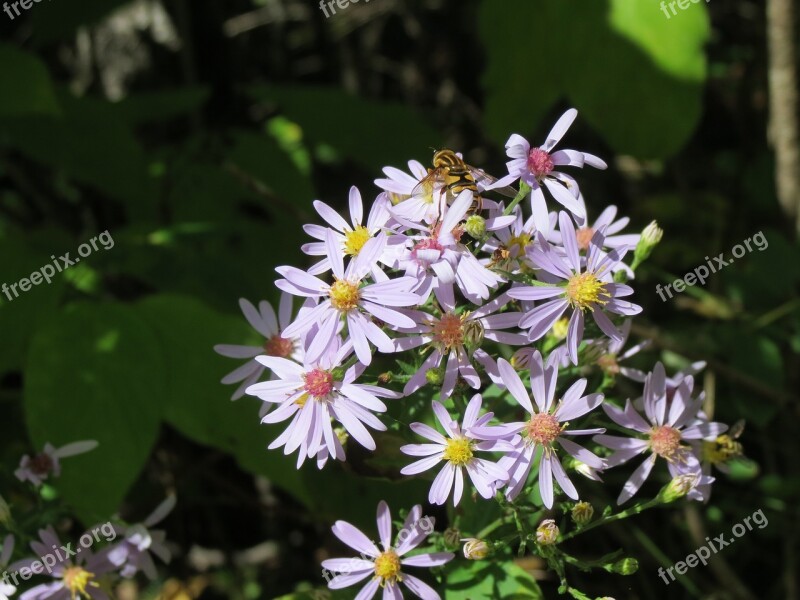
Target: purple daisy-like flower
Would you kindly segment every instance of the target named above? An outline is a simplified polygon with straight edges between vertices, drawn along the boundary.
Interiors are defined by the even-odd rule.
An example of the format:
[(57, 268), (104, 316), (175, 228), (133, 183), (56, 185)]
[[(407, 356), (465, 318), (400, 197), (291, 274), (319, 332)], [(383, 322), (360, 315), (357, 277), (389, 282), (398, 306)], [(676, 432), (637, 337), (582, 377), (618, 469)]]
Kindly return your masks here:
[(523, 266), (529, 266), (527, 258), (527, 249), (534, 244), (536, 231), (533, 216), (524, 221), (521, 209), (517, 206), (513, 215), (514, 221), (507, 226), (497, 230), (483, 245), (482, 250), (490, 254), (492, 258), (482, 261), (491, 267), (517, 273)]
[[(621, 339), (610, 339), (592, 340), (588, 345), (595, 350), (597, 358), (595, 362), (604, 372), (611, 376), (622, 375), (634, 381), (643, 382), (646, 376), (643, 371), (622, 365), (621, 363), (649, 347), (653, 340), (645, 340), (623, 351), (629, 336), (632, 323), (632, 320), (625, 320), (620, 328)], [(590, 350), (587, 354), (593, 354)]]
[(149, 528), (163, 520), (172, 510), (177, 502), (175, 496), (168, 496), (142, 523), (129, 526), (114, 525), (115, 534), (124, 537), (121, 541), (103, 551), (108, 559), (119, 570), (121, 577), (132, 578), (137, 572), (142, 571), (151, 580), (157, 579), (157, 571), (151, 553), (157, 556), (165, 563), (169, 563), (171, 559), (171, 553), (165, 543), (166, 533), (162, 530), (153, 530)]
[(317, 456), (318, 466), (322, 469), (328, 456), (345, 461), (344, 450), (332, 427), (331, 420), (339, 421), (351, 436), (368, 450), (375, 450), (376, 446), (365, 425), (380, 431), (386, 430), (386, 426), (371, 412), (386, 412), (387, 406), (377, 398), (401, 398), (400, 394), (380, 387), (354, 383), (366, 367), (359, 363), (348, 368), (342, 376), (338, 374), (339, 368), (352, 352), (352, 344), (348, 344), (336, 345), (316, 361), (307, 360), (303, 365), (278, 357), (260, 356), (256, 359), (276, 374), (278, 379), (253, 385), (245, 391), (267, 402), (278, 404), (277, 409), (263, 417), (262, 423), (278, 423), (291, 418), (291, 422), (280, 436), (269, 445), (270, 450), (284, 445), (284, 453), (288, 454), (299, 449), (298, 468), (306, 458)]
[(438, 220), (446, 204), (446, 195), (442, 193), (443, 186), (441, 182), (436, 182), (429, 190), (419, 185), (420, 181), (426, 177), (428, 171), (422, 164), (415, 160), (410, 160), (408, 165), (411, 175), (391, 166), (383, 168), (383, 172), (388, 176), (384, 179), (376, 179), (374, 183), (389, 195), (390, 201), (393, 205), (391, 211), (394, 216), (404, 221), (434, 223)]
[(531, 188), (531, 204), (533, 216), (539, 231), (546, 232), (550, 229), (547, 206), (542, 186), (546, 187), (555, 199), (582, 221), (586, 218), (585, 209), (578, 200), (579, 188), (575, 179), (568, 175), (555, 170), (559, 166), (572, 166), (582, 168), (585, 164), (600, 169), (607, 169), (606, 163), (594, 155), (574, 150), (561, 150), (553, 152), (554, 148), (565, 134), (577, 116), (578, 111), (570, 108), (559, 119), (549, 133), (544, 144), (539, 147), (532, 147), (525, 138), (517, 134), (511, 135), (506, 143), (507, 154), (511, 160), (507, 164), (509, 174), (488, 187), (488, 190), (506, 186), (520, 179)]
[(624, 256), (625, 250), (615, 249), (607, 253), (602, 250), (604, 239), (602, 231), (597, 231), (590, 242), (585, 267), (582, 264), (573, 222), (565, 212), (560, 212), (559, 219), (566, 255), (566, 260), (540, 236), (540, 246), (529, 251), (529, 257), (532, 263), (544, 271), (546, 277), (560, 283), (544, 283), (540, 285), (512, 287), (508, 292), (509, 297), (527, 301), (549, 300), (524, 314), (520, 322), (520, 327), (529, 329), (529, 340), (535, 341), (543, 337), (568, 309), (572, 310), (566, 338), (570, 357), (574, 365), (578, 363), (578, 346), (582, 339), (584, 328), (584, 313), (588, 311), (602, 331), (612, 339), (620, 340), (622, 335), (604, 312), (630, 316), (641, 312), (641, 306), (619, 299), (634, 293), (631, 287), (613, 281), (612, 273), (615, 266)]
[(17, 479), (23, 482), (30, 481), (35, 487), (39, 487), (51, 474), (55, 477), (60, 476), (60, 459), (77, 455), (90, 451), (98, 446), (98, 442), (94, 440), (88, 440), (70, 443), (57, 449), (49, 443), (45, 444), (43, 451), (32, 457), (25, 455), (21, 459), (19, 467), (15, 472)]
[(50, 557), (56, 561), (54, 565), (48, 567), (47, 574), (56, 581), (38, 585), (20, 595), (20, 600), (74, 600), (79, 597), (91, 600), (108, 600), (109, 596), (100, 588), (97, 577), (113, 571), (113, 567), (103, 554), (93, 554), (88, 548), (82, 547), (74, 558), (61, 556), (60, 552), (55, 552), (59, 548), (64, 548), (52, 526), (39, 531), (40, 541), (33, 541), (30, 545), (36, 556), (16, 562), (8, 568), (18, 571), (23, 568), (33, 569), (33, 564), (38, 563), (36, 573), (42, 572), (43, 557)]
[(530, 382), (534, 406), (519, 375), (509, 362), (502, 358), (497, 362), (501, 377), (512, 397), (530, 414), (527, 421), (494, 427), (492, 431), (476, 427), (475, 434), (484, 439), (496, 439), (498, 435), (523, 434), (514, 452), (503, 457), (498, 464), (510, 474), (505, 494), (512, 501), (523, 489), (533, 464), (539, 461), (538, 472), (540, 494), (545, 507), (552, 508), (554, 498), (553, 477), (568, 497), (578, 500), (579, 495), (566, 473), (556, 452), (556, 444), (574, 458), (595, 470), (602, 470), (605, 466), (604, 461), (593, 453), (564, 436), (600, 434), (605, 429), (567, 430), (568, 422), (589, 413), (602, 403), (603, 395), (598, 393), (583, 395), (587, 384), (586, 379), (577, 380), (565, 393), (559, 403), (554, 403), (558, 372), (557, 362), (548, 360), (547, 365), (543, 364), (542, 355), (537, 351), (530, 359)]
[(345, 270), (342, 256), (338, 249), (338, 243), (332, 232), (328, 231), (326, 235), (326, 244), (335, 282), (328, 284), (305, 271), (289, 266), (279, 267), (275, 269), (286, 278), (276, 281), (276, 286), (288, 293), (322, 300), (318, 305), (296, 319), (284, 332), (287, 337), (300, 336), (317, 324), (319, 329), (306, 349), (306, 358), (312, 362), (316, 360), (329, 348), (336, 338), (341, 319), (346, 320), (348, 334), (360, 362), (368, 366), (372, 359), (370, 341), (383, 353), (392, 353), (394, 347), (388, 335), (367, 316), (373, 317), (396, 327), (412, 327), (415, 323), (408, 317), (393, 308), (416, 306), (420, 296), (410, 291), (418, 284), (414, 278), (406, 277), (372, 283), (364, 282), (386, 247), (386, 236), (382, 233), (366, 242), (356, 257), (351, 260)]
[(622, 465), (642, 453), (650, 453), (626, 482), (617, 500), (618, 504), (622, 504), (634, 496), (649, 475), (658, 457), (664, 458), (673, 477), (683, 474), (701, 472), (700, 463), (690, 443), (696, 440), (712, 441), (727, 430), (726, 425), (697, 418), (705, 397), (702, 393), (692, 400), (693, 378), (689, 376), (685, 377), (669, 399), (664, 366), (659, 362), (645, 380), (643, 402), (645, 417), (636, 410), (629, 399), (623, 409), (607, 404), (603, 406), (607, 415), (617, 424), (636, 433), (642, 437), (624, 437), (608, 435), (596, 435), (593, 440), (615, 451), (606, 461), (610, 467)]
[(476, 451), (512, 450), (513, 446), (501, 439), (491, 440), (479, 440), (473, 433), (473, 428), (482, 428), (489, 433), (494, 429), (485, 427), (494, 415), (490, 412), (479, 417), (482, 404), (482, 397), (477, 393), (467, 406), (461, 427), (452, 418), (446, 409), (437, 401), (431, 402), (434, 412), (439, 422), (447, 434), (447, 438), (424, 423), (411, 423), (411, 430), (434, 443), (404, 445), (400, 450), (408, 455), (425, 457), (401, 469), (403, 475), (414, 475), (430, 469), (441, 463), (445, 463), (435, 478), (429, 492), (429, 503), (444, 505), (452, 490), (454, 505), (458, 505), (463, 494), (465, 470), (480, 495), (487, 500), (495, 495), (495, 482), (507, 480), (509, 474), (495, 463), (475, 456)]
[[(346, 545), (360, 553), (360, 558), (336, 558), (323, 561), (322, 565), (325, 569), (339, 573), (328, 584), (330, 589), (340, 589), (354, 585), (371, 576), (370, 580), (356, 596), (356, 600), (370, 600), (383, 587), (383, 600), (403, 600), (400, 582), (416, 596), (425, 600), (440, 600), (440, 596), (435, 590), (418, 578), (405, 572), (404, 567), (437, 567), (445, 564), (454, 558), (454, 554), (449, 552), (425, 553), (403, 558), (410, 551), (419, 546), (432, 531), (432, 527), (419, 527), (422, 519), (420, 505), (414, 506), (407, 517), (394, 545), (392, 545), (392, 524), (390, 511), (386, 502), (380, 501), (377, 510), (377, 528), (380, 538), (381, 549), (356, 527), (345, 521), (336, 521), (331, 531)], [(424, 517), (431, 522), (432, 518)]]
[[(244, 390), (260, 378), (265, 368), (253, 358), (262, 354), (292, 359), (301, 363), (303, 358), (303, 345), (299, 339), (284, 337), (280, 333), (290, 325), (292, 318), (292, 306), (293, 298), (290, 294), (282, 293), (277, 317), (271, 303), (262, 300), (257, 308), (246, 299), (238, 300), (241, 310), (251, 327), (264, 337), (266, 342), (261, 346), (254, 346), (219, 344), (214, 346), (214, 351), (223, 356), (239, 359), (248, 359), (244, 364), (228, 374), (221, 380), (222, 384), (240, 383), (230, 400), (237, 400), (245, 394)], [(310, 309), (312, 306), (305, 306), (301, 311)]]
[(389, 210), (390, 203), (384, 195), (380, 195), (371, 206), (365, 225), (362, 220), (364, 211), (362, 197), (357, 187), (351, 186), (349, 196), (350, 224), (332, 208), (320, 200), (314, 201), (314, 207), (320, 216), (329, 224), (330, 228), (312, 224), (305, 225), (304, 229), (307, 234), (320, 241), (302, 245), (302, 252), (312, 256), (320, 256), (324, 257), (307, 271), (313, 275), (321, 274), (331, 269), (328, 245), (326, 241), (328, 231), (332, 231), (337, 242), (338, 252), (343, 256), (356, 257), (366, 243), (380, 233), (391, 217)]
[(472, 389), (480, 388), (480, 378), (472, 363), (472, 358), (482, 365), (490, 375), (496, 375), (496, 364), (489, 354), (480, 347), (484, 339), (511, 345), (522, 345), (527, 343), (526, 335), (502, 330), (517, 327), (521, 316), (520, 312), (508, 312), (494, 314), (508, 303), (508, 297), (504, 294), (472, 311), (458, 311), (455, 305), (443, 304), (444, 313), (439, 317), (419, 311), (408, 311), (418, 324), (413, 328), (402, 329), (402, 333), (417, 334), (395, 339), (396, 351), (405, 351), (425, 345), (432, 347), (432, 352), (404, 387), (404, 395), (408, 395), (425, 385), (427, 371), (437, 368), (446, 360), (441, 392), (442, 397), (449, 397), (453, 390), (459, 374)]

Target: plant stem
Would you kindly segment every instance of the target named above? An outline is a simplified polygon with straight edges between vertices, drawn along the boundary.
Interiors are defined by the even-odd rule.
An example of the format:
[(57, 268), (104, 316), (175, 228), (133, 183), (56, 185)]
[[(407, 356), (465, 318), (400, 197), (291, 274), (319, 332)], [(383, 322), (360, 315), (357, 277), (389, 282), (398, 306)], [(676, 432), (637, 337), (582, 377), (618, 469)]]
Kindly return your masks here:
[(519, 203), (530, 191), (530, 187), (526, 184), (520, 180), (520, 188), (518, 193), (516, 196), (504, 211), (503, 214), (505, 216), (510, 215), (514, 209)]
[(624, 519), (642, 512), (650, 508), (661, 505), (663, 503), (657, 498), (634, 506), (624, 511), (601, 518), (593, 522), (578, 530), (572, 532), (562, 537), (560, 542), (565, 541), (585, 532), (608, 523)]

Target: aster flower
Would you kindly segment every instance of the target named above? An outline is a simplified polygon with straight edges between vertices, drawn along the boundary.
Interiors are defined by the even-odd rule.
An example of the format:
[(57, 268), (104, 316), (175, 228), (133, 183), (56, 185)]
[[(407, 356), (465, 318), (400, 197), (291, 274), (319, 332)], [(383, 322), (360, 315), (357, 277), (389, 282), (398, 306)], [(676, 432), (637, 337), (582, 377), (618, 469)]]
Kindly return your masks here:
[(326, 235), (326, 244), (335, 282), (328, 284), (305, 271), (289, 266), (279, 267), (275, 269), (286, 278), (277, 281), (276, 286), (291, 294), (323, 300), (319, 304), (297, 319), (284, 331), (284, 335), (290, 337), (304, 334), (317, 323), (319, 329), (306, 349), (306, 356), (311, 361), (317, 360), (336, 339), (341, 318), (346, 319), (348, 336), (352, 341), (358, 360), (368, 366), (372, 358), (370, 342), (382, 352), (389, 353), (393, 351), (392, 341), (384, 331), (366, 316), (373, 317), (396, 327), (412, 327), (415, 323), (411, 319), (393, 308), (415, 306), (420, 298), (410, 291), (418, 284), (414, 278), (406, 277), (365, 284), (364, 280), (386, 248), (386, 236), (382, 233), (366, 242), (358, 254), (349, 263), (346, 269), (334, 235), (330, 230)]
[(52, 526), (39, 531), (40, 541), (33, 541), (30, 545), (36, 556), (13, 563), (10, 568), (18, 571), (23, 568), (30, 568), (35, 563), (39, 563), (41, 569), (42, 557), (49, 556), (57, 561), (44, 575), (52, 578), (54, 582), (38, 585), (20, 595), (20, 600), (75, 600), (79, 597), (89, 600), (109, 600), (109, 596), (102, 590), (95, 578), (113, 571), (112, 566), (103, 555), (92, 553), (88, 548), (82, 547), (74, 557), (63, 557), (56, 550), (63, 547)]
[(567, 255), (565, 260), (540, 236), (541, 247), (528, 251), (531, 262), (544, 271), (546, 277), (555, 281), (562, 280), (563, 285), (547, 284), (514, 287), (507, 292), (510, 297), (522, 300), (549, 300), (524, 314), (519, 327), (529, 328), (529, 339), (534, 342), (544, 336), (568, 309), (572, 310), (567, 333), (567, 344), (573, 365), (578, 363), (578, 348), (584, 332), (584, 313), (588, 310), (603, 333), (615, 340), (620, 340), (622, 335), (604, 312), (626, 315), (638, 314), (642, 310), (640, 306), (620, 299), (633, 293), (633, 289), (626, 285), (613, 282), (611, 274), (616, 264), (623, 258), (625, 251), (616, 249), (606, 253), (602, 249), (604, 238), (602, 231), (596, 231), (590, 243), (585, 267), (582, 266), (574, 227), (568, 215), (562, 211), (558, 217)]
[(32, 457), (25, 455), (21, 459), (19, 467), (15, 472), (17, 479), (23, 482), (30, 481), (35, 487), (39, 487), (51, 474), (55, 477), (60, 476), (60, 459), (82, 454), (92, 450), (98, 446), (98, 441), (88, 440), (68, 444), (57, 449), (51, 443), (46, 443), (42, 452)]
[(597, 356), (596, 363), (606, 374), (613, 376), (620, 374), (634, 381), (643, 382), (647, 374), (641, 370), (621, 365), (622, 361), (626, 360), (646, 349), (651, 345), (652, 340), (645, 340), (623, 351), (630, 333), (632, 321), (629, 319), (624, 321), (620, 329), (621, 339), (610, 339), (592, 340), (589, 344), (595, 352), (586, 352)]
[(389, 200), (382, 194), (378, 196), (372, 205), (365, 224), (363, 224), (363, 203), (361, 195), (357, 187), (351, 186), (349, 196), (349, 204), (350, 224), (332, 208), (323, 202), (316, 200), (313, 204), (316, 211), (331, 227), (328, 228), (313, 224), (304, 225), (304, 229), (307, 234), (320, 241), (302, 245), (303, 252), (311, 256), (320, 256), (324, 257), (307, 271), (314, 276), (332, 269), (326, 239), (328, 231), (332, 231), (337, 243), (338, 252), (343, 256), (356, 257), (366, 243), (380, 232), (391, 218)]
[(435, 182), (432, 188), (426, 189), (419, 187), (420, 181), (427, 176), (429, 170), (416, 160), (410, 160), (408, 164), (410, 175), (394, 167), (384, 167), (383, 171), (388, 178), (382, 179), (376, 179), (374, 183), (388, 194), (392, 206), (391, 213), (404, 221), (421, 222), (432, 224), (439, 219), (440, 215), (446, 204), (446, 195), (442, 193), (443, 187), (441, 182)]
[(425, 600), (440, 600), (438, 593), (426, 583), (414, 576), (405, 572), (403, 567), (436, 567), (447, 563), (454, 557), (454, 553), (444, 552), (418, 554), (411, 557), (402, 557), (423, 542), (430, 532), (420, 529), (418, 525), (421, 518), (421, 508), (419, 504), (412, 508), (394, 545), (392, 545), (392, 523), (390, 511), (386, 503), (382, 500), (377, 507), (377, 528), (380, 538), (381, 549), (363, 533), (348, 522), (338, 520), (332, 528), (333, 534), (349, 547), (360, 553), (360, 558), (339, 558), (322, 561), (323, 568), (340, 574), (329, 581), (329, 589), (341, 589), (356, 584), (371, 576), (370, 580), (356, 596), (357, 600), (370, 600), (383, 587), (383, 599), (402, 599), (401, 583), (416, 596)]
[(476, 457), (475, 451), (494, 451), (502, 449), (511, 450), (513, 447), (498, 436), (497, 441), (478, 440), (473, 433), (473, 428), (482, 428), (488, 432), (494, 431), (486, 426), (493, 416), (493, 412), (479, 416), (482, 403), (481, 395), (476, 394), (467, 406), (461, 427), (451, 417), (447, 410), (437, 401), (432, 402), (434, 413), (448, 437), (446, 438), (434, 429), (422, 423), (412, 423), (411, 430), (434, 443), (404, 445), (399, 449), (406, 454), (425, 457), (401, 469), (403, 475), (414, 475), (430, 469), (441, 463), (445, 463), (433, 482), (429, 494), (429, 503), (444, 505), (452, 490), (454, 505), (458, 505), (463, 494), (465, 470), (480, 495), (487, 500), (495, 495), (494, 482), (507, 480), (509, 474), (493, 462)]
[[(8, 566), (8, 562), (13, 552), (14, 546), (14, 536), (10, 534), (6, 536), (0, 549), (0, 568), (4, 569)], [(6, 600), (16, 592), (16, 587), (12, 585), (0, 580), (0, 600)]]
[(439, 367), (446, 360), (441, 392), (442, 397), (450, 397), (459, 375), (473, 389), (480, 388), (480, 378), (472, 363), (472, 358), (482, 365), (490, 375), (496, 372), (496, 365), (488, 353), (480, 347), (485, 339), (509, 345), (522, 345), (527, 343), (526, 335), (502, 330), (517, 327), (521, 316), (519, 312), (495, 313), (509, 303), (508, 297), (504, 294), (472, 311), (458, 311), (453, 304), (443, 304), (443, 314), (439, 317), (419, 311), (409, 313), (417, 322), (415, 327), (401, 330), (402, 333), (417, 334), (394, 340), (396, 351), (406, 351), (426, 344), (432, 351), (417, 371), (409, 380), (404, 388), (404, 395), (408, 396), (425, 384), (428, 371)]
[[(239, 359), (249, 359), (244, 364), (228, 374), (221, 380), (222, 384), (240, 383), (230, 399), (236, 400), (242, 397), (246, 388), (256, 382), (261, 376), (264, 370), (264, 366), (254, 360), (255, 356), (266, 353), (267, 355), (288, 358), (302, 363), (303, 345), (299, 339), (282, 337), (281, 332), (291, 323), (293, 297), (286, 293), (282, 293), (277, 317), (270, 303), (262, 300), (257, 308), (245, 298), (238, 300), (241, 310), (251, 327), (264, 337), (266, 342), (261, 346), (252, 346), (220, 344), (214, 346), (214, 351), (223, 356)], [(308, 304), (300, 311), (311, 309)]]
[(558, 373), (558, 365), (550, 359), (545, 367), (540, 353), (536, 352), (530, 361), (530, 382), (534, 406), (519, 375), (505, 359), (498, 359), (498, 368), (502, 379), (511, 395), (529, 415), (527, 421), (498, 426), (491, 431), (484, 428), (476, 428), (474, 434), (483, 439), (496, 439), (498, 435), (523, 434), (514, 452), (503, 457), (498, 464), (510, 474), (505, 494), (511, 501), (522, 491), (532, 467), (538, 461), (539, 488), (543, 503), (548, 509), (554, 505), (553, 477), (564, 492), (572, 499), (579, 500), (579, 495), (566, 473), (556, 452), (556, 443), (569, 455), (596, 470), (605, 468), (604, 460), (567, 438), (569, 436), (602, 433), (605, 429), (566, 430), (568, 422), (589, 413), (603, 402), (603, 395), (598, 393), (583, 395), (587, 384), (586, 378), (578, 380), (565, 392), (559, 403), (554, 403)]
[[(462, 224), (473, 201), (472, 191), (464, 190), (444, 212), (441, 221), (436, 222), (433, 226), (421, 228), (413, 223), (403, 223), (410, 227), (421, 229), (421, 234), (408, 237), (410, 246), (398, 262), (398, 267), (405, 270), (405, 275), (418, 281), (413, 291), (420, 295), (420, 304), (433, 292), (440, 303), (452, 304), (454, 300), (454, 284), (457, 284), (464, 296), (474, 303), (479, 304), (490, 297), (490, 290), (503, 282), (503, 278), (484, 267), (478, 260), (460, 241), (464, 232)], [(487, 220), (487, 229), (506, 226), (509, 218), (501, 217), (505, 220)]]
[(103, 552), (111, 564), (118, 568), (121, 576), (127, 578), (133, 577), (137, 572), (142, 571), (151, 581), (157, 578), (157, 572), (151, 553), (157, 555), (164, 563), (169, 563), (171, 559), (171, 553), (164, 542), (166, 535), (163, 530), (150, 530), (152, 526), (162, 521), (174, 508), (176, 501), (175, 496), (168, 496), (142, 523), (129, 526), (114, 526), (115, 535), (122, 535), (123, 539)]
[(527, 249), (534, 244), (536, 231), (533, 216), (524, 221), (521, 209), (517, 207), (512, 215), (514, 220), (511, 224), (494, 232), (494, 236), (488, 239), (481, 249), (490, 254), (492, 258), (482, 261), (489, 266), (511, 272), (517, 272), (524, 267), (528, 267)]
[(338, 421), (355, 440), (370, 451), (377, 448), (365, 425), (383, 432), (387, 428), (372, 412), (386, 412), (387, 406), (377, 398), (400, 398), (400, 394), (380, 387), (354, 383), (364, 370), (364, 364), (357, 363), (342, 373), (341, 366), (352, 352), (352, 344), (337, 342), (315, 362), (306, 358), (303, 366), (280, 357), (260, 356), (255, 359), (275, 373), (278, 379), (255, 384), (247, 389), (246, 393), (278, 405), (277, 409), (263, 418), (262, 423), (276, 423), (291, 419), (290, 423), (283, 433), (269, 445), (269, 450), (283, 446), (287, 455), (299, 448), (298, 469), (306, 457), (317, 457), (319, 467), (324, 466), (327, 456), (340, 460), (345, 460), (343, 448), (332, 427), (331, 420)]
[(725, 424), (698, 419), (698, 414), (702, 406), (704, 394), (692, 399), (693, 380), (691, 376), (684, 378), (669, 401), (664, 366), (659, 362), (645, 380), (643, 401), (645, 417), (636, 410), (629, 399), (623, 410), (607, 403), (603, 407), (606, 413), (615, 423), (634, 432), (638, 437), (624, 437), (608, 435), (596, 435), (593, 440), (615, 451), (607, 460), (608, 466), (618, 466), (643, 453), (650, 453), (629, 478), (618, 498), (618, 504), (622, 504), (635, 495), (649, 475), (658, 457), (666, 459), (670, 473), (673, 477), (691, 472), (700, 473), (700, 463), (689, 443), (694, 440), (712, 441), (727, 430)]
[(529, 142), (518, 134), (511, 135), (506, 143), (507, 154), (512, 160), (507, 163), (509, 174), (488, 187), (490, 189), (506, 186), (520, 179), (531, 188), (531, 204), (533, 216), (539, 231), (545, 232), (549, 230), (550, 225), (547, 206), (542, 188), (543, 184), (555, 199), (582, 221), (586, 218), (585, 209), (578, 200), (579, 190), (577, 182), (571, 176), (554, 170), (558, 166), (573, 166), (582, 168), (585, 164), (602, 170), (607, 168), (606, 163), (594, 155), (573, 150), (552, 151), (567, 131), (578, 114), (577, 110), (571, 108), (561, 116), (548, 135), (545, 143), (540, 147), (532, 148)]

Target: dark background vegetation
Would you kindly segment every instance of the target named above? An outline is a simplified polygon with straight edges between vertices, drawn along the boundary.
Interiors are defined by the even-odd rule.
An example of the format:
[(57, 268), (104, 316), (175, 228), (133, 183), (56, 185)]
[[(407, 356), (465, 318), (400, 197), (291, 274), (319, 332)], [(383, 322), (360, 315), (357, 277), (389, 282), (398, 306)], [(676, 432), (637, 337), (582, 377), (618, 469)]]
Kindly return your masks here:
[[(636, 361), (644, 369), (661, 357), (672, 370), (703, 358), (710, 366), (700, 378), (718, 420), (748, 422), (741, 440), (750, 461), (737, 464), (731, 477), (719, 476), (711, 503), (655, 512), (578, 539), (569, 548), (585, 556), (620, 547), (641, 561), (635, 576), (571, 573), (573, 584), (593, 595), (620, 598), (798, 598), (798, 382), (800, 258), (791, 219), (783, 215), (776, 198), (767, 128), (769, 117), (764, 4), (755, 0), (720, 0), (695, 5), (667, 20), (655, 0), (374, 0), (353, 5), (326, 19), (315, 3), (296, 0), (80, 0), (57, 0), (37, 5), (15, 21), (0, 13), (0, 279), (9, 284), (108, 228), (115, 248), (96, 252), (53, 282), (0, 305), (0, 391), (3, 495), (20, 505), (11, 475), (20, 455), (47, 442), (99, 439), (100, 449), (68, 463), (57, 489), (88, 524), (119, 510), (127, 519), (141, 519), (171, 490), (180, 500), (165, 526), (178, 554), (162, 580), (138, 591), (134, 583), (118, 591), (121, 598), (273, 598), (321, 586), (319, 560), (343, 551), (328, 529), (337, 517), (370, 527), (379, 497), (399, 509), (425, 497), (425, 482), (393, 483), (353, 451), (352, 464), (295, 472), (293, 459), (265, 449), (275, 432), (258, 425), (256, 400), (227, 401), (232, 391), (217, 382), (234, 364), (211, 353), (213, 343), (256, 341), (237, 311), (237, 298), (276, 300), (273, 266), (304, 263), (301, 223), (314, 221), (312, 198), (344, 207), (351, 183), (372, 199), (381, 167), (429, 160), (431, 147), (451, 146), (491, 173), (504, 173), (503, 141), (514, 131), (540, 142), (562, 110), (575, 105), (581, 115), (563, 144), (607, 158), (609, 171), (578, 173), (592, 218), (611, 202), (632, 219), (632, 232), (657, 218), (665, 239), (635, 280), (636, 300), (646, 307), (634, 333), (655, 339), (654, 349)], [(655, 573), (760, 508), (770, 521), (723, 551), (717, 562), (666, 588)], [(770, 247), (751, 254), (673, 300), (661, 303), (654, 289), (762, 230)], [(593, 503), (611, 502), (627, 474), (610, 472)], [(554, 579), (537, 572), (545, 597), (557, 597)], [(489, 597), (476, 588), (447, 598)]]

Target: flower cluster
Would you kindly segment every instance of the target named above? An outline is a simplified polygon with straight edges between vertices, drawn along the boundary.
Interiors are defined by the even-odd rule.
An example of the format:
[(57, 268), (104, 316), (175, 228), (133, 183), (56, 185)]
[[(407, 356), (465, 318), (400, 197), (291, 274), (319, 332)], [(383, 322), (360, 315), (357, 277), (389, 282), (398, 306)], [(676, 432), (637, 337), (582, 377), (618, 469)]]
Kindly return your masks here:
[[(275, 285), (282, 292), (278, 319), (268, 303), (240, 302), (247, 320), (264, 338), (263, 347), (223, 345), (215, 349), (226, 356), (249, 359), (222, 381), (241, 384), (234, 397), (246, 393), (263, 400), (262, 422), (287, 425), (269, 447), (297, 454), (297, 467), (312, 457), (320, 469), (330, 461), (345, 461), (351, 439), (369, 451), (381, 451), (371, 431), (396, 431), (411, 442), (412, 432), (424, 440), (400, 447), (413, 460), (399, 471), (406, 477), (437, 469), (427, 500), (433, 504), (460, 503), (469, 484), (481, 498), (513, 502), (524, 494), (550, 510), (560, 492), (577, 502), (581, 496), (568, 470), (600, 481), (599, 472), (647, 454), (619, 494), (619, 504), (636, 494), (660, 456), (672, 476), (698, 476), (690, 498), (705, 499), (710, 478), (703, 443), (713, 443), (726, 427), (705, 417), (702, 394), (694, 396), (691, 374), (671, 384), (659, 363), (650, 374), (618, 364), (646, 347), (646, 342), (624, 351), (632, 318), (642, 307), (630, 301), (634, 271), (624, 260), (638, 246), (653, 244), (652, 238), (623, 232), (628, 223), (613, 206), (604, 207), (592, 223), (578, 182), (561, 167), (607, 167), (601, 159), (585, 152), (554, 149), (578, 114), (572, 109), (559, 119), (542, 146), (535, 147), (517, 133), (507, 140), (508, 174), (497, 180), (464, 164), (469, 177), (409, 161), (409, 172), (386, 166), (375, 200), (366, 208), (360, 190), (351, 188), (346, 218), (321, 201), (313, 203), (324, 224), (308, 224), (304, 229), (313, 240), (301, 247), (315, 262), (308, 270), (281, 265)], [(401, 597), (397, 581), (422, 598), (438, 598), (428, 587), (400, 570), (405, 565), (435, 566), (442, 560), (400, 559), (408, 545), (390, 546), (388, 509), (381, 504), (378, 520), (383, 550), (346, 524), (338, 523), (333, 532), (352, 547), (367, 554), (356, 572), (335, 578), (331, 587), (349, 585), (374, 575), (358, 597), (369, 598), (382, 586), (385, 597)], [(643, 397), (622, 406), (604, 398), (604, 388), (618, 373), (644, 385)], [(392, 403), (402, 403), (424, 418), (407, 426), (385, 416)], [(514, 200), (488, 199), (519, 180)], [(604, 382), (595, 392), (586, 392), (595, 372)], [(630, 432), (632, 436), (605, 435), (605, 425)], [(565, 210), (549, 212), (545, 191)], [(558, 534), (551, 531), (538, 542), (552, 544)], [(257, 382), (265, 368), (271, 378)], [(335, 570), (339, 562), (329, 560), (326, 567)]]

